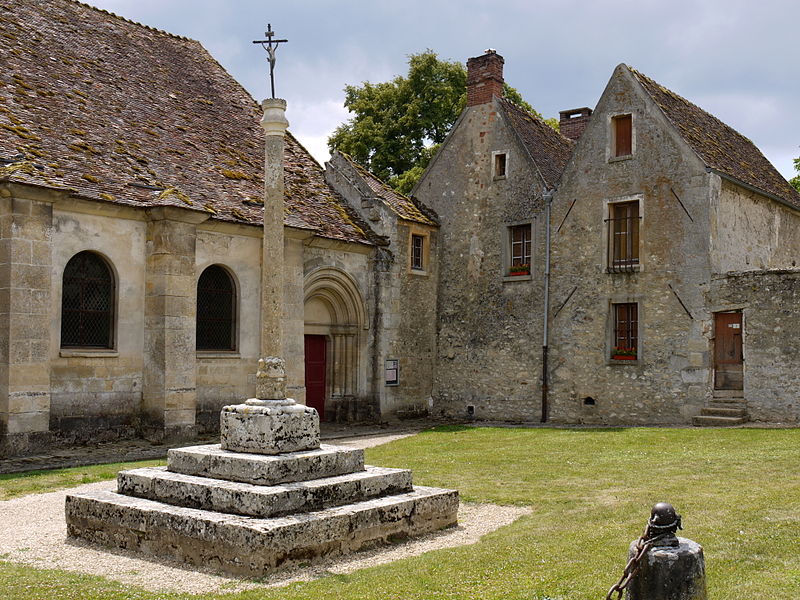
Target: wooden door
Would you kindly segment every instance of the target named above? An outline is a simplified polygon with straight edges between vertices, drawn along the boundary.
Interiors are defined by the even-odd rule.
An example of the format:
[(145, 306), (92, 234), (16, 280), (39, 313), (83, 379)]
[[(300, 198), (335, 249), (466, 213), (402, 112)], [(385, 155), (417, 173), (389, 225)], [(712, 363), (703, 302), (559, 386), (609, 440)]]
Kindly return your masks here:
[(321, 420), (323, 421), (326, 396), (326, 354), (327, 340), (325, 335), (304, 335), (305, 347), (305, 372), (306, 404), (314, 408), (318, 411)]
[(742, 333), (742, 312), (737, 312), (715, 313), (715, 389), (738, 390), (743, 389), (743, 356)]

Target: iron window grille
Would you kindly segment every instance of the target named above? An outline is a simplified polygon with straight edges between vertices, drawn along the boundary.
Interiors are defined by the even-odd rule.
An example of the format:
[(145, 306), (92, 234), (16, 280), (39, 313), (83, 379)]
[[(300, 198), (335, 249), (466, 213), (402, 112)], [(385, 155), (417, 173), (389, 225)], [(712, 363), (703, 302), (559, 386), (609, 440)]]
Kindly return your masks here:
[(609, 272), (617, 273), (635, 271), (640, 264), (639, 255), (640, 228), (639, 201), (609, 204), (610, 217), (606, 220), (607, 228), (608, 250), (607, 264)]
[(61, 340), (61, 348), (113, 348), (113, 338), (115, 284), (112, 270), (104, 259), (95, 253), (88, 251), (83, 251), (72, 257), (65, 266), (62, 285)]
[(614, 333), (613, 346), (611, 352), (611, 359), (634, 360), (638, 358), (638, 303), (621, 303), (619, 304), (613, 304), (614, 320)]
[(232, 351), (236, 349), (236, 296), (234, 283), (230, 275), (222, 266), (212, 265), (205, 269), (198, 280), (197, 289), (196, 336), (196, 350), (215, 351)]
[(424, 238), (420, 235), (412, 235), (411, 254), (411, 269), (420, 271), (424, 270), (423, 254)]

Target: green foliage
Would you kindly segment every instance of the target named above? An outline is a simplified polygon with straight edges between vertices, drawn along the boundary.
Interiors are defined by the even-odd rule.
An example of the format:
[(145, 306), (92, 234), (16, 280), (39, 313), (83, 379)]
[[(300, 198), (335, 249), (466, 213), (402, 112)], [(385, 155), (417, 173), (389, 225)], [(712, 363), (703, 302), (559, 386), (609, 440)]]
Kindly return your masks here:
[(794, 159), (794, 165), (795, 169), (799, 174), (793, 178), (789, 180), (790, 183), (794, 188), (800, 192), (800, 158), (796, 158), (798, 159)]
[[(328, 140), (329, 149), (343, 152), (404, 194), (410, 192), (464, 107), (466, 100), (466, 68), (459, 62), (440, 60), (435, 52), (428, 50), (410, 56), (408, 62), (409, 68), (406, 76), (398, 76), (391, 81), (374, 84), (366, 81), (360, 86), (345, 86), (345, 106), (354, 116), (337, 128)], [(505, 95), (512, 101), (540, 117), (515, 89), (505, 84)], [(554, 125), (555, 119), (549, 119), (547, 124)]]
[[(654, 502), (671, 501), (683, 516), (683, 535), (705, 546), (709, 600), (800, 599), (800, 472), (797, 468), (800, 429), (756, 429), (628, 428), (611, 429), (499, 428), (443, 427), (367, 450), (368, 464), (414, 469), (414, 483), (459, 489), (462, 501), (529, 506), (533, 512), (467, 546), (445, 549), (379, 566), (273, 589), (264, 587), (238, 592), (211, 592), (190, 596), (195, 600), (301, 600), (323, 598), (342, 600), (435, 599), (467, 600), (544, 599), (595, 600), (602, 597), (623, 571), (629, 542), (639, 536)], [(0, 589), (4, 600), (134, 598), (143, 600), (188, 599), (189, 595), (148, 592), (105, 579), (0, 562)]]

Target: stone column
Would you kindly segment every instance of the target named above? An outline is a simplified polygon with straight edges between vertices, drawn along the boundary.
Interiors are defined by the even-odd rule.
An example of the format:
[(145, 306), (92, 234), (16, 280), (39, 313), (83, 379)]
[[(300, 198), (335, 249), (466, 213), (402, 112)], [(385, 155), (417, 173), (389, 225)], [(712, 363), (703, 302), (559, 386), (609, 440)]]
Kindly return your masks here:
[(148, 211), (149, 220), (147, 229), (145, 293), (145, 345), (143, 391), (143, 436), (156, 441), (192, 438), (196, 433), (196, 276), (195, 270), (196, 226), (208, 218), (207, 214), (170, 207), (158, 207)]
[(49, 356), (50, 346), (51, 260), (52, 201), (56, 198), (43, 192), (33, 192), (34, 198), (23, 198), (9, 185), (0, 188), (0, 457), (37, 451), (47, 446), (50, 441), (49, 423), (50, 411), (50, 377)]
[(288, 122), (285, 116), (286, 100), (271, 98), (262, 103), (264, 112), (261, 124), (266, 134), (265, 178), (261, 294), (261, 356), (256, 377), (256, 398), (246, 400), (244, 404), (223, 407), (221, 415), (221, 447), (229, 451), (274, 454), (319, 448), (319, 417), (315, 409), (296, 404), (294, 400), (286, 398), (286, 376), (282, 336), (284, 293), (284, 137)]

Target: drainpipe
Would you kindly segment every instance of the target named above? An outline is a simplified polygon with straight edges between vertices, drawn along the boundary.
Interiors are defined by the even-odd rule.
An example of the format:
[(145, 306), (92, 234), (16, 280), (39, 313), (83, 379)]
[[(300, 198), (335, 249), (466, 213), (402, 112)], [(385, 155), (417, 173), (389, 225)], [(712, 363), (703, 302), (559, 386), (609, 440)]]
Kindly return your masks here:
[(551, 207), (554, 190), (550, 189), (546, 189), (543, 194), (543, 199), (545, 203), (545, 225), (546, 229), (545, 252), (544, 285), (543, 318), (542, 374), (541, 423), (547, 422), (548, 410), (548, 393), (549, 389), (548, 374), (548, 355), (549, 333), (549, 291), (550, 269), (551, 235)]

